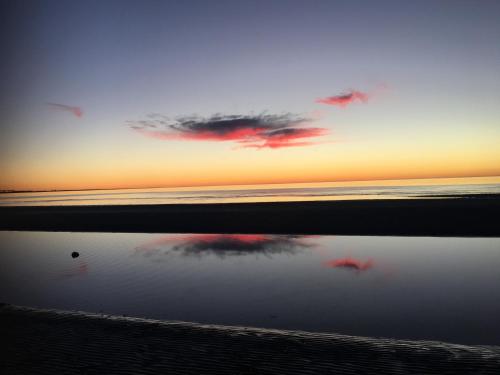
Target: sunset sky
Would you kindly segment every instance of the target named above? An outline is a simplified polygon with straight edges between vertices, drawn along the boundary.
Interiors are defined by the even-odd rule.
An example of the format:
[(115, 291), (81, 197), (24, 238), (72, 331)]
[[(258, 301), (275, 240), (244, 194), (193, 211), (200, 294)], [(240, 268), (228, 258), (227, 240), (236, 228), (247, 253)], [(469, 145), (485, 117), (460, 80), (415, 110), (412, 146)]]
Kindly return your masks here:
[(73, 189), (248, 184), (446, 177), (500, 176), (500, 2), (491, 0), (409, 1), (185, 1), (14, 1), (1, 12), (2, 44), (0, 107), (0, 189)]

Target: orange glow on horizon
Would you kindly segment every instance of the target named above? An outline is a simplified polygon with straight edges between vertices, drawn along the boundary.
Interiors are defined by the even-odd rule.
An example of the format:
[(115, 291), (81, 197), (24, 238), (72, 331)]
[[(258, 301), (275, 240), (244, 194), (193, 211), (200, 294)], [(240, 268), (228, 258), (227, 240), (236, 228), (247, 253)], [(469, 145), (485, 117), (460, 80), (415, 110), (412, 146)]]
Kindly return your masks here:
[(374, 176), (370, 178), (355, 178), (307, 179), (296, 178), (262, 179), (249, 180), (243, 179), (228, 179), (214, 180), (210, 179), (190, 180), (179, 180), (175, 183), (162, 182), (154, 179), (145, 179), (140, 182), (126, 182), (119, 178), (115, 180), (96, 179), (93, 184), (91, 178), (86, 179), (86, 184), (63, 182), (57, 184), (41, 183), (34, 184), (24, 183), (0, 186), (0, 190), (11, 191), (23, 191), (92, 190), (139, 189), (152, 189), (156, 188), (177, 189), (216, 188), (243, 188), (264, 185), (281, 185), (285, 186), (304, 185), (332, 184), (340, 186), (367, 186), (392, 185), (396, 180), (399, 185), (438, 184), (459, 184), (500, 183), (500, 170), (496, 173), (480, 175), (457, 174), (441, 175), (411, 175), (405, 174), (401, 176)]
[[(76, 152), (70, 157), (62, 157), (55, 147), (53, 153), (43, 157), (30, 156), (21, 159), (1, 160), (2, 179), (0, 185), (1, 190), (75, 190), (161, 187), (166, 188), (211, 186), (343, 182), (347, 183), (365, 181), (400, 180), (444, 178), (486, 178), (498, 183), (494, 176), (500, 176), (500, 151), (487, 145), (481, 150), (455, 147), (445, 153), (423, 149), (401, 148), (395, 145), (367, 149), (368, 145), (358, 144), (323, 144), (312, 147), (277, 150), (232, 149), (229, 145), (224, 150), (217, 147), (209, 148), (203, 153), (186, 153), (174, 159), (168, 159), (172, 152), (161, 142), (153, 142), (150, 148), (137, 156), (126, 149), (106, 150), (105, 145), (93, 152), (81, 153)], [(162, 152), (171, 152), (161, 159)]]

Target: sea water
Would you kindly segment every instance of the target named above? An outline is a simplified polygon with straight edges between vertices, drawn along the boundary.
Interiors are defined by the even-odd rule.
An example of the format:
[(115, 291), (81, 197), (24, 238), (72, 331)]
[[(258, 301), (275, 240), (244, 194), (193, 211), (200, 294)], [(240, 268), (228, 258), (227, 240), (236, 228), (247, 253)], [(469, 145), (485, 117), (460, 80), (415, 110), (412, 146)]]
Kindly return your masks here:
[(464, 196), (474, 194), (500, 194), (500, 178), (469, 178), (465, 179), (439, 179), (348, 182), (259, 185), (176, 188), (121, 189), (105, 190), (30, 192), (6, 193), (0, 194), (0, 206), (42, 206), (81, 205), (127, 205), (193, 203), (227, 203), (250, 202), (307, 201), (370, 199), (413, 199), (435, 197), (447, 197)]

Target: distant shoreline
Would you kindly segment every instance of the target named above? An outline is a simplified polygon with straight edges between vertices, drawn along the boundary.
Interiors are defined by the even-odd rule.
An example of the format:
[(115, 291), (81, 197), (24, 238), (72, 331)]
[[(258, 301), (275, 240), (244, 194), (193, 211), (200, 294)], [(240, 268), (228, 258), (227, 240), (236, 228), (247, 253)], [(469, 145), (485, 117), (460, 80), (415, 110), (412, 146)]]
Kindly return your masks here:
[(500, 216), (500, 195), (495, 194), (454, 197), (399, 200), (390, 199), (384, 200), (321, 201), (301, 202), (251, 203), (147, 205), (83, 206), (35, 206), (0, 207), (0, 230), (47, 231), (182, 233), (261, 233), (294, 234), (369, 235), (500, 237), (500, 226), (497, 221)]

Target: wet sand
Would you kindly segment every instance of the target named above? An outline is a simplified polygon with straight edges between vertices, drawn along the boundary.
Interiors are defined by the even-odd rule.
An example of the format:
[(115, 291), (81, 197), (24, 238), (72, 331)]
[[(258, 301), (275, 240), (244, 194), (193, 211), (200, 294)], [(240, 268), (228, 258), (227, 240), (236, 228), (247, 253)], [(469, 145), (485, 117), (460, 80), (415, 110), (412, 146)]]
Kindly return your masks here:
[(164, 205), (27, 207), (0, 207), (0, 230), (81, 231), (104, 232), (195, 233), (249, 233), (296, 234), (373, 235), (444, 236), (500, 236), (498, 221), (500, 214), (500, 195), (479, 195), (457, 198), (430, 198), (426, 199), (299, 202), (220, 204), (186, 204)]
[(341, 335), (209, 325), (181, 322), (161, 321), (52, 310), (41, 310), (5, 305), (1, 305), (0, 312), (1, 339), (4, 343), (0, 368), (2, 374), (52, 374), (56, 373), (75, 374), (166, 374), (349, 374), (500, 374), (500, 346), (469, 346), (427, 341), (409, 341), (369, 338)]

